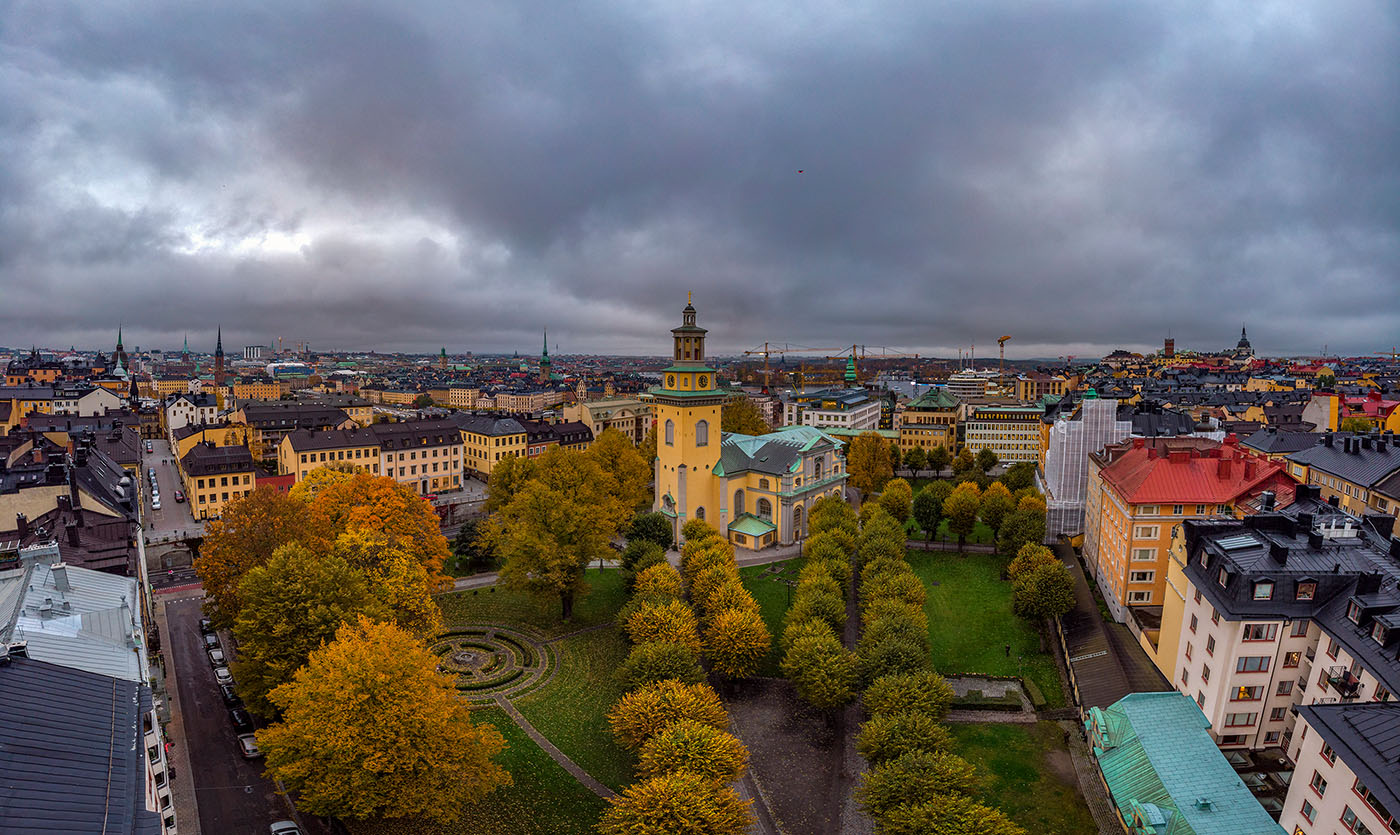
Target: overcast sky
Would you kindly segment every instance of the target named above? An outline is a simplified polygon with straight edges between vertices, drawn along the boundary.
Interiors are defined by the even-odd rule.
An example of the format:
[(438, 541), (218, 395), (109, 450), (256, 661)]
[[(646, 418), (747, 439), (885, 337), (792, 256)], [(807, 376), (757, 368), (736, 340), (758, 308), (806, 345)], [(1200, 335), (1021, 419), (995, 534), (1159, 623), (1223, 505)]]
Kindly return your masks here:
[(690, 290), (717, 352), (741, 351), (770, 339), (826, 348), (857, 343), (948, 355), (974, 342), (981, 357), (1009, 333), (1008, 356), (1090, 355), (1121, 347), (1155, 350), (1169, 331), (1182, 349), (1233, 347), (1243, 322), (1261, 353), (1372, 352), (1400, 342), (1400, 8), (1393, 0), (932, 2), (412, 2), (9, 2), (0, 4), (0, 345), (110, 347), (120, 320), (129, 346), (211, 348), (220, 321), (227, 347), (302, 339), (327, 349), (538, 351), (543, 327), (561, 352), (661, 353)]

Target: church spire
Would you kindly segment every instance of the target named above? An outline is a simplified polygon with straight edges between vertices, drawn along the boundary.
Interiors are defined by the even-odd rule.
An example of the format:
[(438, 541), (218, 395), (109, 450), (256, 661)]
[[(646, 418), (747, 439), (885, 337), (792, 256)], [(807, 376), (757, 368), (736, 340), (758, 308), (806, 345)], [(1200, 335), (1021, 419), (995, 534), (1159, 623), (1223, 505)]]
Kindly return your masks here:
[(543, 350), (542, 357), (548, 358), (548, 352), (547, 327), (544, 331), (544, 337)]
[(117, 343), (116, 347), (119, 351), (123, 348), (122, 339), (122, 327), (119, 322), (119, 329)]
[(223, 352), (221, 334), (221, 325), (219, 325), (217, 331), (215, 357), (223, 356)]

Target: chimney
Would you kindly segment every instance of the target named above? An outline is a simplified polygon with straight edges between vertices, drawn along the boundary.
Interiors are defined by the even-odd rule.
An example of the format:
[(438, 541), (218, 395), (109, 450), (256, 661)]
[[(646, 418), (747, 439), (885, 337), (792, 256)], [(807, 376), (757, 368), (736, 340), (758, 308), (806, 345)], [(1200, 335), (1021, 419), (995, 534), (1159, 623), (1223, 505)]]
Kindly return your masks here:
[(1133, 449), (1143, 449), (1145, 446), (1145, 439), (1141, 437), (1134, 437), (1133, 440)]
[(1281, 543), (1270, 541), (1270, 553), (1274, 560), (1281, 565), (1286, 565), (1288, 554), (1288, 548)]
[(75, 548), (80, 546), (80, 531), (79, 527), (75, 522), (70, 521), (65, 524), (65, 528), (68, 544)]
[(29, 534), (29, 526), (27, 518), (24, 513), (16, 513), (16, 525), (19, 537), (22, 539)]
[(50, 567), (55, 589), (61, 592), (66, 592), (71, 591), (71, 584), (67, 572), (68, 566), (63, 562), (56, 562)]
[(1232, 461), (1228, 458), (1223, 457), (1218, 461), (1217, 468), (1217, 477), (1223, 480), (1231, 478), (1231, 469)]
[(1327, 499), (1328, 504), (1334, 507), (1339, 507), (1339, 496), (1334, 494)]
[(1321, 533), (1316, 531), (1310, 531), (1308, 534), (1308, 543), (1311, 549), (1318, 549), (1322, 547), (1324, 539)]
[(1260, 495), (1260, 512), (1274, 511), (1276, 495), (1273, 491), (1263, 491)]
[(1306, 533), (1310, 531), (1313, 525), (1314, 517), (1312, 513), (1299, 513), (1296, 519), (1296, 530), (1300, 533)]
[(1389, 543), (1389, 554), (1393, 560), (1400, 561), (1400, 538), (1392, 537)]
[(1321, 441), (1323, 445), (1329, 448), (1333, 446), (1333, 437), (1332, 433), (1328, 432), (1322, 435)]
[(1360, 438), (1360, 445), (1362, 449), (1370, 450), (1372, 447), (1372, 441), (1371, 437), (1367, 436)]

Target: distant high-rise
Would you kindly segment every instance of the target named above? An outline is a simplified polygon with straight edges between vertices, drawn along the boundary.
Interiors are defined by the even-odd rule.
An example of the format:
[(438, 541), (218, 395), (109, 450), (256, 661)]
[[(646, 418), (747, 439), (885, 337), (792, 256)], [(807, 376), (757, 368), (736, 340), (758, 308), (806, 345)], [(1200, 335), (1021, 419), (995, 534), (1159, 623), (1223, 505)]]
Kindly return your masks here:
[(1174, 358), (1175, 352), (1175, 345), (1174, 338), (1169, 337), (1164, 340), (1163, 356), (1168, 359)]

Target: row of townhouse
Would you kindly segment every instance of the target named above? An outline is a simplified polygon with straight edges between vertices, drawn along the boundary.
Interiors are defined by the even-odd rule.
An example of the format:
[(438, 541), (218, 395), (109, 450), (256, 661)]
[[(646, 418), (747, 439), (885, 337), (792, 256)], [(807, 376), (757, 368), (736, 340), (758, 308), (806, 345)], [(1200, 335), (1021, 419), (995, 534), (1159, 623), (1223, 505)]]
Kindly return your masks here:
[(1394, 518), (1377, 514), (1355, 517), (1322, 496), (1317, 486), (1301, 484), (1291, 505), (1237, 519), (1186, 519), (1174, 525), (1160, 632), (1156, 645), (1143, 641), (1158, 666), (1180, 692), (1192, 698), (1208, 718), (1216, 744), (1225, 749), (1282, 748), (1295, 766), (1280, 822), (1292, 834), (1400, 832), (1400, 703), (1395, 702), (1400, 688), (1400, 541), (1392, 537)]

